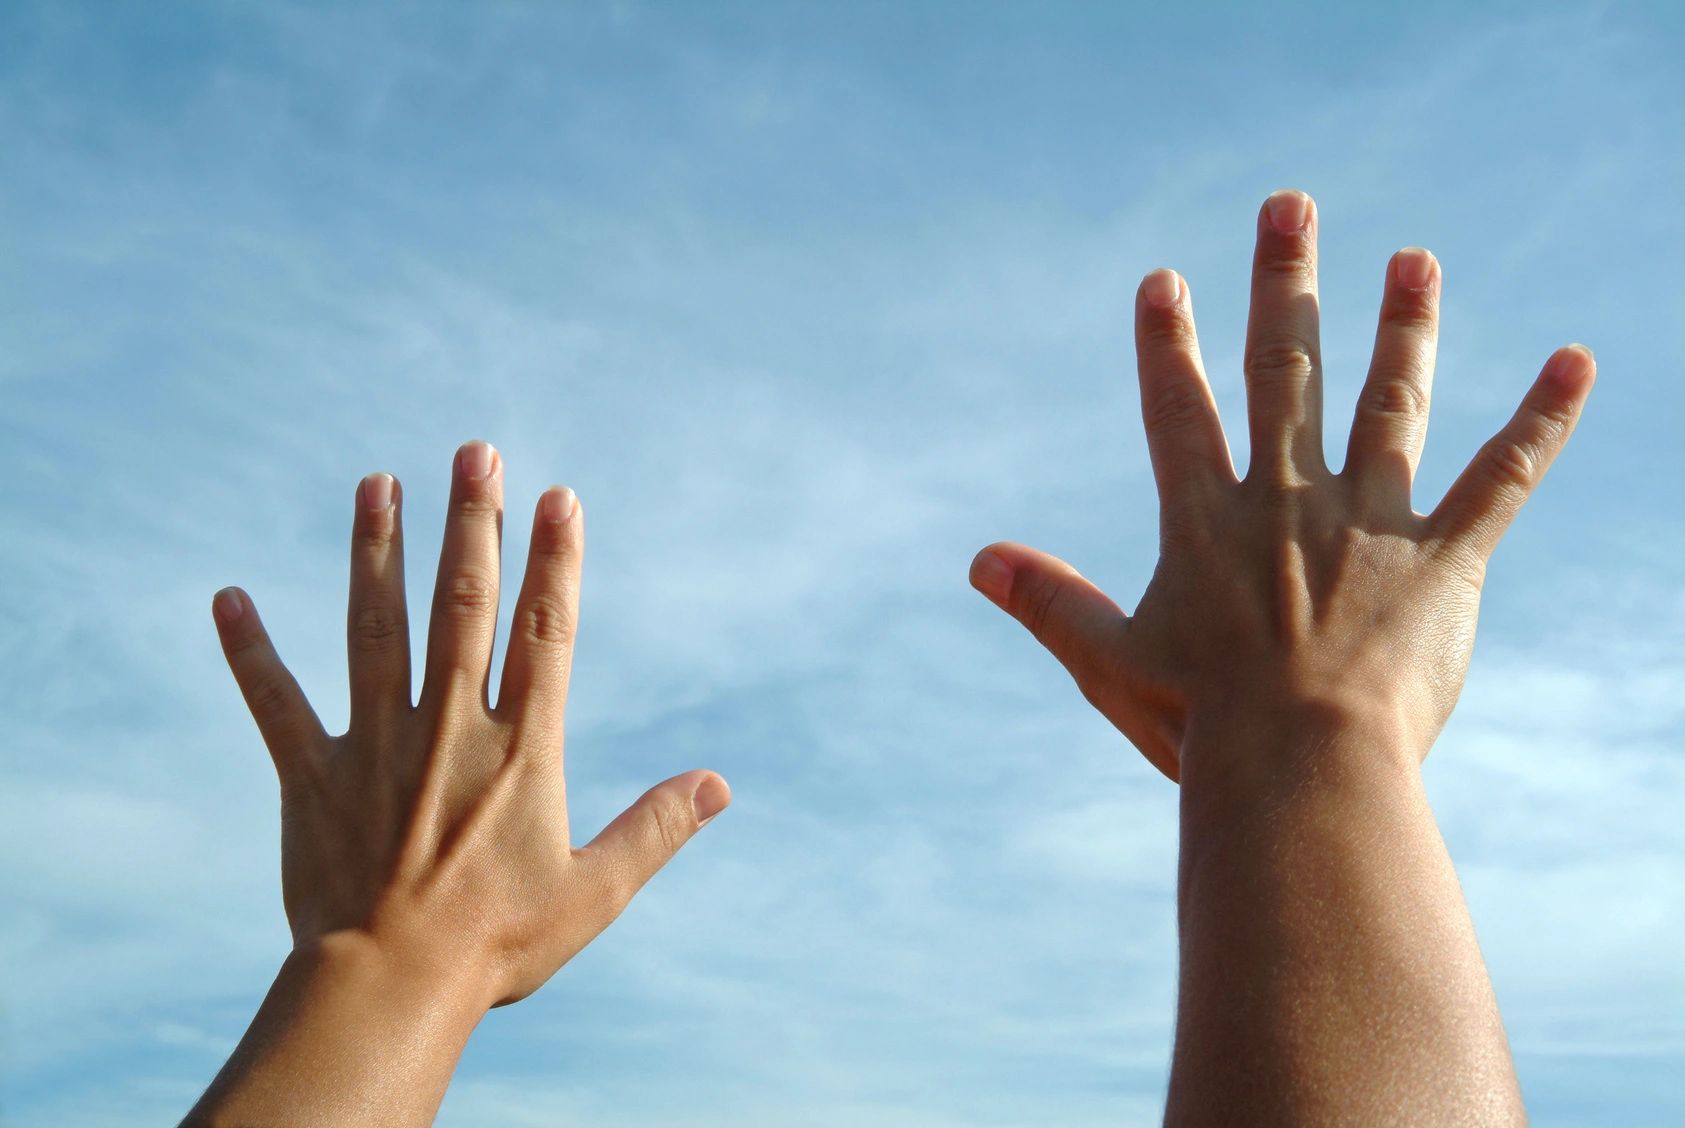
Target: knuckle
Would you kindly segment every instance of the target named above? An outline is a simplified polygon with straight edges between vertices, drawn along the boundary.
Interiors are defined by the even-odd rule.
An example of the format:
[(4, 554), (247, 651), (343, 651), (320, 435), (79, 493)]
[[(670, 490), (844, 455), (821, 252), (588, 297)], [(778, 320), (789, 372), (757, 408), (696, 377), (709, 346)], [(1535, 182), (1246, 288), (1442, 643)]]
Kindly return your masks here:
[(1058, 610), (1065, 601), (1065, 587), (1058, 580), (1045, 576), (1036, 576), (1029, 583), (1022, 585), (1022, 591), (1015, 591), (1018, 618), (1034, 637), (1046, 641), (1051, 624), (1057, 621)]
[(652, 828), (663, 857), (670, 857), (676, 854), (690, 836), (690, 830), (685, 815), (681, 812), (677, 803), (659, 804), (652, 813)]
[(1311, 283), (1314, 273), (1314, 265), (1309, 242), (1300, 238), (1292, 238), (1279, 241), (1268, 253), (1261, 255), (1257, 262), (1256, 271), (1258, 276), (1277, 281)]
[(546, 521), (541, 522), (533, 537), (530, 547), (531, 557), (551, 563), (559, 563), (566, 560), (572, 553), (568, 527)]
[(540, 594), (530, 597), (521, 609), (516, 628), (525, 640), (547, 646), (563, 646), (571, 640), (573, 633), (573, 621), (568, 609), (562, 600), (553, 595)]
[(1254, 384), (1299, 386), (1309, 382), (1315, 370), (1316, 358), (1303, 342), (1295, 340), (1261, 342), (1247, 358), (1246, 369)]
[(443, 593), (443, 607), (451, 614), (468, 617), (477, 617), (495, 609), (498, 595), (498, 585), (494, 579), (482, 572), (475, 570), (464, 570), (458, 572), (450, 578)]
[(1190, 322), (1176, 311), (1154, 311), (1151, 315), (1144, 317), (1140, 329), (1140, 342), (1151, 350), (1157, 352), (1175, 352), (1192, 353), (1198, 344)]
[(380, 652), (390, 649), (398, 640), (405, 625), (403, 619), (395, 607), (382, 603), (375, 603), (360, 607), (354, 615), (350, 635), (352, 646), (360, 652)]
[(242, 661), (255, 654), (261, 654), (266, 641), (265, 633), (261, 630), (249, 630), (226, 642), (226, 652), (231, 662)]
[(390, 510), (378, 513), (363, 511), (355, 527), (354, 536), (357, 547), (366, 551), (377, 551), (387, 549), (394, 541), (397, 524)]
[(1368, 414), (1387, 417), (1402, 416), (1415, 418), (1426, 414), (1429, 405), (1426, 391), (1412, 374), (1383, 376), (1366, 384), (1360, 396), (1359, 411)]
[(1164, 433), (1178, 433), (1195, 429), (1202, 424), (1207, 414), (1207, 407), (1203, 391), (1188, 379), (1179, 379), (1167, 383), (1156, 389), (1149, 399), (1144, 412), (1144, 422), (1149, 431)]
[(1390, 297), (1384, 308), (1384, 319), (1389, 329), (1402, 330), (1409, 334), (1430, 337), (1437, 331), (1437, 317), (1435, 303), (1429, 291), (1399, 293)]
[(1257, 487), (1259, 504), (1265, 513), (1280, 517), (1296, 515), (1303, 510), (1311, 494), (1312, 486), (1291, 473), (1282, 473), (1260, 477)]
[(495, 521), (501, 511), (500, 502), (495, 492), (483, 483), (474, 491), (456, 499), (454, 506), (455, 516), (475, 522)]
[(1489, 448), (1482, 462), (1483, 472), (1488, 482), (1502, 489), (1530, 490), (1536, 481), (1539, 471), (1539, 463), (1535, 453), (1524, 443), (1500, 443)]
[(246, 694), (249, 707), (255, 717), (270, 719), (278, 717), (286, 711), (291, 701), (291, 690), (286, 678), (278, 673), (266, 673), (255, 678), (250, 684)]
[(1559, 397), (1547, 397), (1533, 406), (1533, 415), (1545, 432), (1545, 437), (1551, 441), (1557, 441), (1564, 437), (1572, 427), (1577, 414), (1577, 408), (1572, 400)]

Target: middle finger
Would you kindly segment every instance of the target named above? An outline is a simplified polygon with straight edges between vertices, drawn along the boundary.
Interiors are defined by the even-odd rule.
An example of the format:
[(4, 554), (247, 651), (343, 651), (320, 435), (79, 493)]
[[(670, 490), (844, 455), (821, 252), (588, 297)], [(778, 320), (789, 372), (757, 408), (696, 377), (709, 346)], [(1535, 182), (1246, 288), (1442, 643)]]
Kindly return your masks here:
[(1304, 481), (1326, 472), (1322, 447), (1322, 399), (1315, 244), (1316, 210), (1311, 197), (1294, 189), (1273, 193), (1260, 211), (1244, 362), (1248, 399), (1251, 454), (1248, 478), (1258, 474), (1275, 483)]
[(477, 441), (463, 445), (457, 455), (430, 620), (426, 672), (421, 697), (422, 709), (464, 705), (472, 698), (484, 708), (498, 606), (501, 517), (501, 460), (491, 445)]
[(401, 519), (401, 486), (390, 474), (369, 474), (359, 485), (353, 530), (348, 611), (348, 636), (351, 726), (357, 729), (364, 721), (385, 722), (410, 708), (411, 688), (410, 643), (405, 593)]

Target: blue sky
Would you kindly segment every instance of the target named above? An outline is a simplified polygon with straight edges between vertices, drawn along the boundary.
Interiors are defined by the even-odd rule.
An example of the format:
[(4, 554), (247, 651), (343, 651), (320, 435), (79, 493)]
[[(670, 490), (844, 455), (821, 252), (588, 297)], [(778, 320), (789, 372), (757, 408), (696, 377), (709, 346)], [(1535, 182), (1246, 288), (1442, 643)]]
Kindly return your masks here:
[[(655, 779), (701, 765), (726, 774), (736, 802), (539, 996), (486, 1018), (440, 1116), (442, 1125), (1101, 1125), (1155, 1120), (1167, 1072), (1174, 986), (1175, 791), (1081, 700), (1052, 659), (966, 585), (971, 553), (1003, 537), (1059, 552), (1131, 606), (1155, 559), (1155, 502), (1136, 409), (1128, 311), (1141, 274), (1171, 264), (1190, 280), (1218, 402), (1245, 465), (1240, 355), (1255, 208), (1274, 187), (1301, 186), (1320, 202), (1329, 450), (1338, 453), (1369, 349), (1386, 256), (1407, 243), (1433, 248), (1446, 277), (1439, 375), (1416, 507), (1428, 509), (1559, 343), (1590, 343), (1601, 377), (1579, 433), (1494, 559), (1471, 677), (1425, 776), (1472, 906), (1537, 1126), (1685, 1121), (1685, 829), (1685, 537), (1679, 505), (1685, 362), (1685, 25), (1672, 4), (1186, 7), (1174, 5), (88, 5), (19, 3), (0, 7), (0, 516), (0, 1062), (0, 1115), (19, 1126), (163, 1123), (185, 1110), (239, 1035), (288, 946), (278, 893), (273, 772), (220, 657), (207, 607), (218, 586), (246, 586), (329, 728), (343, 727), (345, 547), (356, 479), (379, 468), (404, 479), (412, 604), (425, 613), (453, 448), (479, 436), (503, 450), (513, 515), (553, 481), (573, 485), (592, 513), (582, 635), (570, 710), (569, 775), (575, 826), (598, 826)], [(525, 518), (506, 528), (506, 581), (525, 555)]]

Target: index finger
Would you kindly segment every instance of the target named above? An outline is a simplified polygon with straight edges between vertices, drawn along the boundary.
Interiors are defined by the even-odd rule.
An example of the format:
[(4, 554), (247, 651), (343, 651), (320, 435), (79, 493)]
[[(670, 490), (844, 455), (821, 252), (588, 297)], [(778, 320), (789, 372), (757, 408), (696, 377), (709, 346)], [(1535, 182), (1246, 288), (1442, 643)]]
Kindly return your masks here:
[(1151, 461), (1163, 505), (1171, 505), (1215, 483), (1234, 483), (1232, 463), (1216, 405), (1201, 362), (1188, 289), (1175, 271), (1161, 268), (1147, 275), (1139, 287), (1136, 305), (1136, 342), (1142, 413)]

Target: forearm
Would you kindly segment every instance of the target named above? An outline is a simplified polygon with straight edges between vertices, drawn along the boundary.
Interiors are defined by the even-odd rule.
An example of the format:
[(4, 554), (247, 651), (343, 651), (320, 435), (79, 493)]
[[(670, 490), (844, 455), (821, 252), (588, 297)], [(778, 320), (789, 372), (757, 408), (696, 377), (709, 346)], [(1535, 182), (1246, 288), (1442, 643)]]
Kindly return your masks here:
[(473, 993), (438, 977), (395, 966), (366, 941), (335, 935), (289, 956), (238, 1048), (183, 1124), (187, 1126), (254, 1125), (426, 1125), (432, 1123), (462, 1049), (485, 1009)]
[(1524, 1123), (1525, 1117), (1503, 1028), (1459, 884), (1422, 789), (1417, 751), (1386, 724), (1312, 726), (1190, 726), (1183, 759), (1179, 1010), (1166, 1123)]

